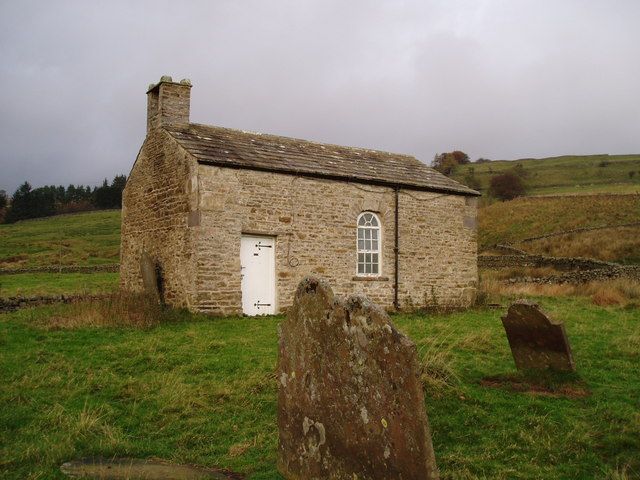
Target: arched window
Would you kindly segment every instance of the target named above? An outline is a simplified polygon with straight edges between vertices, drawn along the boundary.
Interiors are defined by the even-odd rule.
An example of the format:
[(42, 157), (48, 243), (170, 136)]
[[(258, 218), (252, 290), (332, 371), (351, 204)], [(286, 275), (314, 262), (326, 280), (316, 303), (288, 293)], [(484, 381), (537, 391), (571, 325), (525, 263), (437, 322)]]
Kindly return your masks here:
[(381, 226), (380, 221), (376, 214), (369, 212), (364, 212), (358, 216), (357, 227), (357, 274), (365, 276), (378, 276), (381, 272), (380, 258), (381, 244)]

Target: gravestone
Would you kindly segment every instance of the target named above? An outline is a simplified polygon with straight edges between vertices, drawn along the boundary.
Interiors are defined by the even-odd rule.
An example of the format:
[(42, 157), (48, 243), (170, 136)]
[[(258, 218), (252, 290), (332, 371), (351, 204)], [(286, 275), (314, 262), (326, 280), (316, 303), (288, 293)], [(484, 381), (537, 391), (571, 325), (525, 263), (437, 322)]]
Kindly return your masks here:
[(158, 286), (158, 281), (156, 263), (146, 251), (143, 251), (140, 260), (140, 266), (144, 292), (149, 295), (158, 300), (161, 298)]
[(575, 371), (575, 366), (572, 356), (571, 350), (563, 323), (552, 320), (543, 312), (537, 304), (523, 300), (519, 300), (511, 305), (506, 316), (502, 317), (502, 320), (517, 369), (548, 369), (560, 371)]
[(293, 306), (279, 328), (278, 387), (278, 424), (279, 432), (278, 469), (287, 480), (334, 479), (437, 479), (438, 475), (425, 407), (416, 348), (408, 338), (395, 329), (386, 313), (364, 297), (354, 296), (345, 301), (335, 297), (328, 283), (314, 278), (306, 278), (298, 285)]

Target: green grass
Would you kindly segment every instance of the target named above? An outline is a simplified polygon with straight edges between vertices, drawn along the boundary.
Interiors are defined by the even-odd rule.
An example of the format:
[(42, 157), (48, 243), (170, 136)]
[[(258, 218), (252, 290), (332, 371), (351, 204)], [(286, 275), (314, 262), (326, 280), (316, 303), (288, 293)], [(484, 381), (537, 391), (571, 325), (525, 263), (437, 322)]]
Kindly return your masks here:
[(120, 274), (112, 272), (99, 272), (90, 274), (74, 273), (66, 273), (60, 274), (46, 273), (4, 275), (0, 276), (0, 297), (7, 297), (19, 295), (27, 296), (40, 295), (48, 295), (94, 293), (107, 293), (115, 291), (118, 287)]
[[(128, 328), (80, 328), (67, 330), (47, 328), (48, 318), (65, 314), (70, 306), (54, 306), (0, 315), (0, 477), (8, 479), (64, 478), (58, 469), (62, 461), (90, 455), (156, 457), (176, 462), (225, 467), (247, 474), (253, 479), (278, 479), (275, 465), (277, 440), (275, 368), (279, 317), (214, 319), (174, 311), (167, 322), (148, 330)], [(397, 326), (410, 335), (435, 372), (449, 371), (446, 382), (427, 383), (426, 400), (438, 463), (444, 479), (492, 478), (577, 479), (636, 478), (640, 475), (640, 318), (639, 310), (603, 309), (575, 299), (545, 299), (546, 308), (565, 321), (581, 380), (592, 393), (584, 398), (556, 398), (481, 386), (479, 381), (488, 376), (513, 374), (515, 370), (499, 317), (501, 310), (478, 310), (446, 315), (404, 315), (393, 318)]]
[[(511, 169), (518, 165), (522, 165), (526, 174), (524, 179), (527, 186), (529, 195), (563, 194), (606, 193), (640, 193), (640, 154), (632, 155), (607, 155), (563, 156), (538, 159), (525, 159), (509, 161), (503, 160), (478, 164), (474, 163), (458, 167), (452, 176), (462, 182), (473, 168), (474, 175), (480, 183), (483, 191), (487, 191), (491, 177)], [(634, 172), (632, 177), (629, 172)]]
[(11, 268), (56, 265), (90, 265), (119, 263), (120, 231), (120, 211), (99, 211), (70, 215), (65, 215), (19, 222), (15, 224), (0, 225), (0, 268)]

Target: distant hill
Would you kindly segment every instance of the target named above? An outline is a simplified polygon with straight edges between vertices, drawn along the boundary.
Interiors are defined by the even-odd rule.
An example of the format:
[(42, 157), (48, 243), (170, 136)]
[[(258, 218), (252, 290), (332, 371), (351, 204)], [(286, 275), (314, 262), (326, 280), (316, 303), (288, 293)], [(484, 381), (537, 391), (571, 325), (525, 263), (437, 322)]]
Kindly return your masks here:
[(605, 155), (571, 156), (563, 156), (538, 159), (524, 159), (508, 161), (504, 160), (470, 164), (457, 167), (451, 177), (465, 184), (471, 174), (477, 179), (483, 191), (487, 191), (491, 177), (517, 167), (522, 174), (530, 196), (541, 195), (554, 195), (596, 193), (640, 193), (640, 154), (620, 155)]

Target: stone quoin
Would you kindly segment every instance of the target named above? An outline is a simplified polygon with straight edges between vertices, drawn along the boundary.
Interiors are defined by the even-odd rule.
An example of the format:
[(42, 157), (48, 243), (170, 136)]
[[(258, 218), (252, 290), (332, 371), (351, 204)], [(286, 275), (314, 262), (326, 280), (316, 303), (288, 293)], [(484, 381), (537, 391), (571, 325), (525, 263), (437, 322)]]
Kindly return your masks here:
[(191, 81), (164, 77), (147, 91), (147, 135), (131, 171), (123, 195), (121, 250), (121, 287), (126, 291), (144, 291), (141, 258), (146, 253), (161, 273), (162, 293), (165, 304), (212, 314), (274, 314), (290, 308), (296, 286), (306, 275), (318, 275), (332, 283), (338, 295), (363, 294), (385, 308), (411, 310), (432, 306), (467, 307), (474, 302), (477, 285), (476, 192), (431, 169), (413, 157), (368, 149), (338, 146), (282, 137), (189, 123)]

